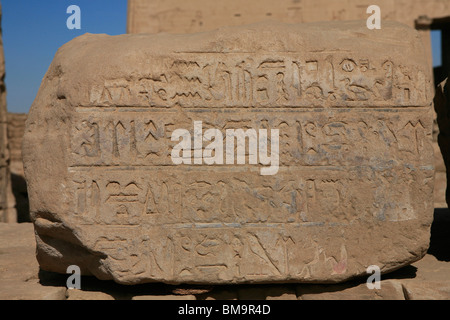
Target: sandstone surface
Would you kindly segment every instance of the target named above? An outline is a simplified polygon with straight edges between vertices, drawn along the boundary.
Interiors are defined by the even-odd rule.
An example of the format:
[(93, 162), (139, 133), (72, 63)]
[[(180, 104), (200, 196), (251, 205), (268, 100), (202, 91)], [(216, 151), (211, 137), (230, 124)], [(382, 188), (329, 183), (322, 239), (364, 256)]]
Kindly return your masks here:
[(415, 27), (415, 20), (421, 17), (435, 18), (448, 16), (450, 9), (450, 2), (446, 0), (429, 0), (425, 2), (421, 0), (379, 0), (375, 3), (368, 2), (364, 3), (360, 0), (333, 1), (327, 0), (280, 0), (276, 1), (266, 0), (227, 0), (226, 2), (218, 0), (193, 0), (189, 1), (177, 0), (128, 0), (128, 22), (127, 29), (128, 33), (157, 33), (161, 32), (182, 33), (191, 33), (211, 30), (224, 26), (234, 26), (259, 22), (265, 20), (273, 20), (288, 23), (305, 23), (325, 21), (368, 19), (369, 15), (366, 11), (370, 5), (375, 4), (380, 7), (382, 22), (392, 20)]
[(87, 276), (81, 279), (81, 290), (69, 290), (65, 288), (68, 275), (62, 275), (49, 272), (40, 271), (35, 256), (36, 245), (32, 223), (14, 224), (0, 223), (0, 300), (42, 300), (46, 299), (59, 300), (125, 300), (150, 299), (157, 300), (192, 299), (193, 294), (197, 300), (218, 299), (222, 300), (265, 299), (299, 299), (303, 300), (320, 299), (339, 300), (362, 299), (400, 299), (399, 283), (403, 290), (404, 299), (435, 299), (446, 300), (450, 299), (450, 270), (449, 266), (450, 254), (449, 242), (450, 212), (446, 209), (435, 210), (435, 217), (431, 231), (431, 244), (426, 256), (417, 262), (381, 277), (380, 289), (370, 290), (365, 286), (365, 278), (341, 284), (328, 284), (320, 285), (310, 284), (236, 285), (207, 286), (209, 290), (205, 291), (206, 286), (197, 286), (191, 285), (175, 286), (151, 283), (134, 286), (119, 285), (111, 281), (103, 281)]
[(11, 186), (12, 192), (15, 202), (17, 214), (17, 222), (21, 223), (24, 222), (30, 222), (29, 209), (29, 205), (26, 181), (24, 176), (22, 154), (22, 142), (25, 129), (25, 122), (28, 114), (18, 113), (13, 113), (7, 112), (7, 132), (10, 155), (10, 161), (9, 166), (11, 174)]
[[(290, 282), (339, 282), (364, 275), (369, 264), (379, 266), (382, 272), (389, 272), (420, 259), (428, 249), (433, 210), (432, 94), (426, 55), (417, 32), (402, 24), (386, 22), (381, 30), (369, 31), (364, 21), (295, 25), (274, 23), (225, 28), (210, 32), (188, 35), (83, 35), (60, 48), (45, 77), (27, 120), (23, 149), (24, 167), (29, 191), (31, 215), (36, 229), (37, 257), (43, 270), (65, 273), (69, 265), (79, 265), (84, 274), (124, 284), (152, 282), (204, 284)], [(219, 136), (232, 129), (278, 132), (279, 136), (259, 141), (259, 162), (251, 164), (256, 151), (248, 147), (241, 163), (221, 164)], [(193, 140), (194, 150), (182, 154), (180, 165), (173, 161), (173, 151), (177, 145), (172, 136), (177, 129), (184, 129)], [(269, 176), (261, 173), (268, 168), (260, 152), (269, 147), (279, 159), (279, 168)], [(197, 142), (196, 121), (203, 124), (201, 133), (213, 132), (214, 144), (205, 138)], [(274, 150), (274, 141), (279, 141), (279, 150)]]
[[(7, 111), (6, 100), (5, 73), (5, 62), (1, 26), (0, 29), (0, 222), (16, 222), (17, 218), (14, 198), (12, 193), (11, 184), (9, 164), (10, 158), (7, 135)], [(0, 7), (0, 24), (2, 19), (1, 10), (1, 4)]]
[[(384, 28), (384, 21), (396, 21), (405, 24), (418, 30), (425, 48), (430, 70), (432, 69), (432, 55), (431, 30), (442, 29), (444, 32), (448, 25), (445, 18), (450, 11), (450, 0), (379, 0), (375, 3), (363, 3), (359, 0), (334, 1), (330, 0), (227, 0), (226, 2), (218, 0), (193, 0), (189, 1), (179, 0), (128, 0), (127, 33), (157, 33), (161, 32), (178, 33), (189, 33), (209, 31), (224, 26), (236, 26), (265, 21), (278, 21), (286, 23), (304, 23), (324, 21), (338, 21), (366, 19), (371, 15), (366, 12), (369, 5), (375, 4), (380, 7), (381, 24)], [(446, 178), (446, 172), (441, 153), (437, 142), (438, 126), (435, 124), (433, 136), (435, 164), (434, 207), (439, 208), (448, 207), (445, 200)], [(442, 67), (434, 68), (434, 77), (436, 85), (444, 79), (440, 76), (450, 70), (448, 63), (444, 58)], [(442, 47), (433, 49), (441, 50), (442, 56), (448, 55), (448, 46), (443, 40)], [(445, 40), (445, 33), (441, 35)]]

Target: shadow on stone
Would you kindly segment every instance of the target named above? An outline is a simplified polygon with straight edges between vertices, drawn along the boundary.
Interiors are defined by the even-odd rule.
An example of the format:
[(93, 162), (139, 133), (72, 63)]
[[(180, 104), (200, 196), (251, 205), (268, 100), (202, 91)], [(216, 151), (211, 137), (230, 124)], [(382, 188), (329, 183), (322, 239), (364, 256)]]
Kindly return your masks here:
[[(102, 293), (110, 296), (116, 300), (130, 300), (134, 297), (139, 296), (165, 296), (178, 295), (182, 296), (189, 295), (197, 295), (206, 293), (212, 290), (214, 288), (209, 286), (181, 285), (176, 286), (162, 283), (150, 283), (134, 285), (123, 285), (110, 281), (100, 280), (92, 276), (82, 276), (80, 281), (81, 285), (81, 289), (83, 292)], [(68, 278), (70, 275), (61, 274), (45, 271), (40, 268), (39, 275), (40, 284), (44, 286), (55, 286), (66, 287)]]
[(412, 279), (416, 277), (416, 275), (418, 268), (412, 265), (408, 265), (397, 270), (381, 276), (382, 280), (395, 279)]
[(27, 222), (31, 222), (29, 210), (29, 203), (27, 189), (27, 184), (25, 180), (22, 176), (12, 173), (11, 174), (11, 185), (13, 194), (16, 202), (17, 218), (17, 222), (22, 223)]
[(431, 231), (430, 246), (428, 250), (428, 254), (433, 255), (437, 260), (449, 262), (450, 260), (450, 210), (447, 208), (441, 208), (439, 209), (435, 209), (434, 215), (434, 219), (431, 227)]
[(68, 275), (58, 274), (59, 273), (50, 272), (40, 269), (38, 275), (39, 281), (41, 285), (46, 286), (66, 286), (66, 283)]
[(299, 284), (297, 290), (300, 296), (305, 293), (312, 294), (332, 293), (341, 291), (358, 287), (366, 281), (361, 279), (357, 279), (343, 283), (333, 284)]

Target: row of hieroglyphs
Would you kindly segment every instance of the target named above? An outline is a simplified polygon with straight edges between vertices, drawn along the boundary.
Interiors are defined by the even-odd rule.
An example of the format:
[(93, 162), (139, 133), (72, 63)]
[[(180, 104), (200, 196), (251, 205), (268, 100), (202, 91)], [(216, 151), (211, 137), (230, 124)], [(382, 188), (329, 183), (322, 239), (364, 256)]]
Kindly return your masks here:
[[(104, 228), (88, 234), (95, 235), (95, 251), (107, 253), (114, 271), (119, 273), (126, 270), (138, 277), (150, 276), (155, 279), (162, 278), (168, 275), (186, 279), (194, 275), (200, 275), (204, 277), (217, 277), (215, 280), (243, 277), (250, 279), (254, 276), (302, 275), (307, 278), (316, 273), (331, 274), (340, 274), (346, 271), (347, 250), (344, 244), (338, 244), (330, 245), (326, 250), (308, 236), (308, 229), (298, 233), (289, 228), (272, 228), (270, 233), (257, 228), (252, 230), (232, 229), (222, 229), (220, 233), (210, 229), (196, 230), (183, 229), (173, 230), (164, 230), (153, 228), (138, 227), (133, 229), (113, 228)], [(159, 245), (155, 246), (149, 234), (159, 239)], [(303, 250), (301, 255), (298, 254), (299, 248)]]
[(123, 169), (119, 168), (96, 171), (71, 169), (72, 184), (69, 191), (74, 195), (73, 216), (83, 224), (128, 225), (150, 224), (155, 225), (170, 225), (174, 227), (182, 227), (186, 224), (207, 223), (204, 227), (218, 226), (239, 227), (251, 224), (292, 223), (306, 224), (311, 223), (350, 223), (356, 219), (372, 221), (373, 219), (393, 221), (414, 219), (419, 211), (415, 206), (423, 206), (421, 202), (414, 202), (413, 198), (419, 196), (429, 188), (433, 177), (431, 168), (412, 168), (408, 166), (401, 166), (389, 169), (355, 168), (349, 172), (341, 170), (295, 170), (280, 172), (275, 176), (262, 176), (247, 172), (215, 172), (214, 177), (207, 171), (196, 171), (145, 169)]
[(427, 86), (424, 71), (402, 65), (397, 65), (388, 58), (373, 60), (349, 57), (342, 55), (327, 56), (319, 53), (310, 54), (308, 58), (295, 57), (288, 53), (283, 53), (282, 58), (267, 55), (219, 54), (206, 53), (199, 57), (186, 54), (178, 54), (173, 57), (156, 59), (143, 74), (125, 79), (108, 79), (103, 83), (90, 88), (89, 101), (82, 106), (102, 107), (106, 106), (185, 107), (278, 107), (282, 106), (305, 107), (336, 106), (361, 106), (361, 101), (365, 106), (423, 106), (426, 101), (425, 93)]
[[(372, 165), (384, 161), (402, 161), (415, 162), (430, 156), (433, 152), (427, 149), (426, 141), (431, 133), (431, 123), (427, 123), (416, 111), (393, 112), (381, 111), (362, 112), (357, 114), (340, 111), (333, 112), (288, 112), (282, 111), (274, 113), (263, 112), (259, 113), (190, 113), (154, 112), (150, 115), (142, 112), (100, 113), (80, 113), (72, 128), (71, 138), (72, 166), (94, 165), (98, 166), (121, 165), (174, 165), (171, 158), (172, 151), (179, 141), (172, 141), (172, 134), (181, 127), (194, 138), (194, 123), (201, 118), (203, 125), (201, 134), (213, 127), (225, 135), (228, 129), (240, 129), (244, 131), (265, 129), (269, 132), (275, 129), (279, 131), (279, 162), (281, 166), (330, 166)], [(234, 148), (244, 145), (247, 159), (249, 156), (249, 138), (234, 143)], [(200, 152), (204, 153), (212, 142), (202, 139)], [(182, 164), (180, 166), (214, 165), (214, 163), (199, 162), (192, 161), (190, 165)], [(224, 141), (222, 150), (227, 149)], [(249, 158), (244, 163), (249, 164)], [(234, 164), (225, 164), (229, 167)]]

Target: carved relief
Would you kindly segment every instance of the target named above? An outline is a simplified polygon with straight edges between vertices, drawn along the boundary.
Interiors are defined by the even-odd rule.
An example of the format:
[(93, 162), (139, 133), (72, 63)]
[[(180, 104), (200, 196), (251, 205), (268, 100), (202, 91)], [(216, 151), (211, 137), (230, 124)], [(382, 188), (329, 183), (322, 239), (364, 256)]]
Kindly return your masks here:
[[(198, 113), (193, 111), (182, 114), (167, 112), (154, 112), (152, 117), (143, 117), (135, 112), (128, 112), (121, 115), (110, 115), (102, 117), (94, 112), (84, 117), (84, 112), (80, 112), (80, 117), (72, 129), (72, 152), (73, 166), (96, 165), (94, 166), (133, 165), (145, 166), (154, 165), (174, 166), (170, 156), (177, 141), (171, 141), (171, 133), (178, 128), (185, 128), (193, 135), (193, 120), (203, 120), (203, 132), (210, 128), (218, 129), (225, 136), (226, 130), (239, 128), (278, 129), (280, 137), (279, 148), (281, 165), (295, 164), (305, 166), (317, 165), (326, 166), (338, 166), (352, 163), (356, 165), (368, 164), (380, 158), (380, 154), (389, 155), (390, 159), (417, 161), (427, 156), (423, 151), (430, 134), (431, 123), (427, 122), (415, 112), (408, 113), (409, 116), (400, 118), (397, 113), (385, 111), (358, 114), (354, 116), (336, 111), (317, 118), (313, 114), (301, 113), (277, 112), (277, 119), (261, 114), (246, 112), (232, 112), (211, 117), (210, 113)], [(202, 144), (203, 150), (209, 144), (204, 138)]]
[[(97, 276), (126, 284), (149, 282), (215, 284), (254, 282), (322, 282), (343, 281), (364, 274), (366, 265), (377, 264), (388, 272), (416, 260), (426, 248), (433, 207), (433, 152), (431, 148), (432, 115), (427, 64), (420, 56), (421, 46), (415, 35), (402, 26), (387, 25), (378, 33), (367, 33), (366, 27), (348, 22), (325, 31), (333, 33), (324, 36), (318, 26), (256, 26), (223, 30), (193, 36), (171, 35), (109, 37), (88, 35), (75, 39), (69, 48), (82, 47), (74, 60), (70, 50), (60, 50), (46, 77), (28, 119), (24, 142), (25, 166), (38, 234), (41, 258), (45, 265), (58, 271), (65, 262), (79, 264)], [(268, 152), (275, 152), (277, 172), (269, 176), (260, 174), (260, 170), (269, 159)], [(227, 129), (235, 133), (228, 151), (233, 151), (233, 161), (223, 161)], [(260, 139), (269, 130), (278, 134)], [(262, 148), (249, 147), (250, 141), (257, 142)], [(184, 133), (172, 142), (177, 130)], [(356, 40), (362, 48), (351, 49)], [(179, 161), (172, 161), (178, 149)], [(381, 43), (387, 50), (376, 49)], [(68, 245), (78, 250), (65, 250)]]
[(229, 107), (263, 107), (269, 105), (300, 107), (323, 106), (338, 107), (358, 107), (357, 102), (366, 102), (374, 106), (380, 105), (399, 106), (413, 106), (424, 105), (425, 95), (413, 92), (415, 84), (419, 82), (425, 84), (424, 72), (401, 65), (396, 66), (391, 60), (383, 59), (358, 58), (350, 56), (334, 55), (295, 56), (285, 53), (282, 59), (272, 56), (243, 57), (238, 55), (230, 55), (218, 58), (212, 53), (205, 53), (201, 58), (182, 53), (171, 58), (164, 58), (158, 63), (165, 67), (153, 71), (151, 76), (145, 76), (138, 79), (113, 79), (105, 81), (104, 86), (95, 86), (90, 90), (89, 101), (84, 107), (116, 107), (131, 106), (154, 107), (215, 107), (219, 104)]

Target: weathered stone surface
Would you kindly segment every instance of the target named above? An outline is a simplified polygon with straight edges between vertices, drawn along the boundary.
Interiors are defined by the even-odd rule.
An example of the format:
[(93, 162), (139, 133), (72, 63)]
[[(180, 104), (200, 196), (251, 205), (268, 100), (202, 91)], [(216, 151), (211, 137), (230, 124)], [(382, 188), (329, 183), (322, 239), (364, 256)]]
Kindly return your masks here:
[(423, 281), (419, 282), (410, 280), (403, 282), (403, 285), (406, 299), (411, 300), (450, 300), (450, 281), (444, 282), (431, 282)]
[(19, 175), (23, 177), (24, 176), (22, 156), (22, 142), (25, 130), (25, 123), (27, 118), (27, 114), (23, 113), (15, 113), (7, 112), (8, 132), (8, 140), (10, 155), (10, 169), (11, 173)]
[[(293, 299), (295, 286), (300, 299), (319, 299), (331, 299), (335, 300), (350, 299), (392, 299), (397, 296), (393, 295), (400, 286), (389, 285), (393, 283), (401, 283), (405, 299), (448, 299), (450, 280), (449, 253), (449, 233), (446, 231), (450, 225), (449, 212), (446, 208), (436, 213), (436, 218), (433, 222), (431, 247), (428, 254), (422, 259), (407, 267), (381, 277), (381, 290), (370, 291), (365, 286), (363, 278), (359, 286), (354, 284), (312, 285), (307, 284), (297, 285), (292, 284), (276, 285), (238, 285), (216, 286), (208, 293), (196, 294), (196, 299), (202, 300), (217, 299), (223, 300), (236, 299), (271, 299), (276, 298)], [(38, 270), (35, 255), (35, 242), (32, 224), (10, 224), (0, 223), (0, 299), (4, 300), (25, 299), (60, 299), (97, 300), (107, 299), (128, 300), (138, 296), (142, 299), (158, 299), (183, 298), (183, 296), (173, 296), (174, 287), (161, 284), (146, 284), (138, 286), (124, 286), (108, 281), (99, 281), (92, 277), (82, 277), (81, 284), (81, 290), (67, 290), (64, 296), (66, 279), (67, 275), (61, 275), (49, 272), (41, 272), (38, 276)], [(192, 295), (188, 295), (187, 299), (192, 299)], [(438, 225), (442, 230), (436, 229)]]
[[(44, 270), (65, 273), (67, 265), (78, 264), (84, 273), (126, 284), (160, 281), (170, 283), (340, 282), (365, 273), (367, 266), (375, 264), (385, 273), (420, 259), (426, 253), (433, 210), (433, 150), (431, 146), (432, 120), (430, 81), (423, 48), (415, 31), (399, 24), (386, 22), (381, 30), (371, 32), (363, 21), (302, 25), (266, 24), (232, 28), (194, 35), (127, 35), (123, 36), (85, 35), (63, 46), (55, 56), (28, 117), (23, 152), (25, 173), (29, 187), (31, 211), (37, 234), (38, 261)], [(257, 129), (279, 130), (279, 171), (273, 175), (260, 175), (264, 165), (251, 165), (247, 156), (244, 165), (174, 164), (170, 155), (177, 142), (170, 140), (175, 129), (187, 129), (192, 136), (195, 121), (202, 121), (205, 129)]]
[[(4, 81), (5, 77), (5, 63), (2, 38), (2, 32), (0, 26), (0, 222), (16, 222), (17, 220), (14, 197), (12, 196), (9, 163), (10, 156), (9, 152), (7, 136), (7, 118), (6, 95), (6, 89)], [(1, 3), (0, 5), (0, 25), (1, 21)]]
[(208, 293), (197, 295), (197, 299), (200, 300), (238, 300), (238, 294), (237, 290), (234, 290), (237, 288), (230, 288), (226, 289), (220, 288), (218, 288), (213, 291)]
[(18, 113), (12, 113), (8, 112), (7, 116), (8, 128), (8, 142), (10, 153), (10, 162), (9, 166), (11, 174), (11, 179), (12, 199), (14, 199), (17, 213), (17, 221), (21, 223), (26, 222), (30, 222), (28, 194), (23, 168), (22, 151), (22, 142), (25, 129), (25, 122), (28, 114)]
[(398, 281), (390, 280), (381, 281), (380, 289), (369, 289), (366, 284), (361, 284), (356, 286), (340, 285), (329, 286), (311, 285), (299, 286), (297, 290), (298, 298), (301, 300), (405, 300), (402, 284)]
[[(189, 1), (175, 0), (128, 0), (128, 33), (155, 33), (162, 32), (185, 33), (202, 32), (225, 26), (234, 26), (259, 22), (265, 20), (272, 20), (290, 23), (301, 23), (325, 21), (368, 19), (369, 15), (365, 12), (371, 3), (363, 3), (359, 0), (333, 1), (327, 0), (280, 0), (275, 2), (270, 0), (229, 0), (225, 2), (218, 0), (193, 0)], [(446, 16), (450, 9), (450, 1), (429, 0), (425, 3), (421, 0), (379, 0), (375, 3), (381, 8), (382, 21), (393, 20), (415, 27), (415, 19), (425, 16), (430, 18)]]
[(43, 286), (39, 284), (38, 280), (31, 280), (26, 282), (22, 282), (15, 280), (0, 280), (0, 288), (7, 288), (7, 290), (0, 290), (0, 300), (65, 300), (66, 291), (66, 287), (48, 286)]
[(286, 285), (284, 286), (255, 286), (245, 287), (239, 288), (237, 292), (239, 300), (297, 300), (297, 296), (295, 291), (295, 287)]
[(0, 223), (0, 300), (60, 300), (65, 299), (65, 287), (51, 286), (44, 286), (40, 284), (38, 276), (39, 268), (35, 255), (36, 250), (36, 246), (33, 228), (33, 224)]
[(73, 289), (70, 289), (66, 291), (66, 296), (67, 300), (103, 300), (101, 301), (108, 300), (115, 300), (115, 298), (109, 294), (103, 292), (93, 291), (85, 291)]
[(214, 287), (194, 287), (196, 288), (190, 287), (178, 287), (173, 290), (172, 291), (173, 294), (178, 295), (198, 295), (210, 293), (213, 288)]
[[(435, 181), (433, 193), (434, 193), (434, 208), (447, 208), (448, 206), (446, 202), (446, 196), (447, 180), (446, 167), (443, 158), (442, 154), (437, 141), (437, 136), (435, 141), (433, 138), (433, 145), (435, 160)], [(437, 128), (437, 123), (433, 125)]]
[[(271, 20), (289, 23), (300, 23), (326, 21), (367, 19), (369, 15), (366, 10), (370, 4), (365, 4), (358, 0), (335, 1), (325, 0), (281, 0), (277, 1), (267, 0), (229, 0), (225, 2), (218, 0), (194, 0), (190, 1), (178, 0), (129, 0), (127, 33), (156, 33), (160, 32), (179, 33), (188, 33), (208, 31), (225, 26), (234, 26)], [(417, 29), (421, 36), (426, 52), (430, 69), (432, 69), (432, 59), (430, 30), (432, 22), (435, 29), (444, 28), (436, 26), (436, 22), (450, 11), (450, 1), (434, 0), (378, 0), (376, 4), (381, 8), (382, 27), (385, 21), (396, 21)], [(433, 134), (433, 146), (435, 150), (435, 166), (436, 170), (434, 190), (434, 204), (436, 208), (447, 207), (445, 200), (446, 173), (441, 154), (437, 142), (438, 129)], [(446, 70), (450, 67), (443, 65), (441, 69)], [(445, 47), (441, 53), (445, 56)], [(438, 75), (440, 70), (434, 70)], [(439, 80), (439, 75), (434, 77)]]
[(38, 279), (39, 266), (35, 257), (36, 251), (36, 245), (33, 225), (31, 223), (25, 224), (20, 224), (0, 223), (0, 280), (4, 280), (27, 281), (31, 279)]

